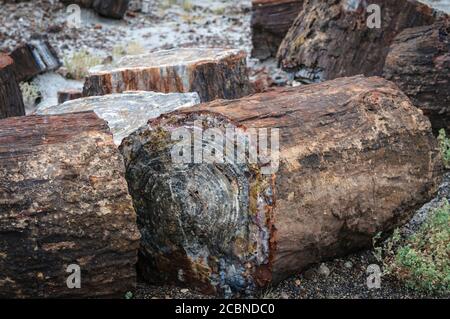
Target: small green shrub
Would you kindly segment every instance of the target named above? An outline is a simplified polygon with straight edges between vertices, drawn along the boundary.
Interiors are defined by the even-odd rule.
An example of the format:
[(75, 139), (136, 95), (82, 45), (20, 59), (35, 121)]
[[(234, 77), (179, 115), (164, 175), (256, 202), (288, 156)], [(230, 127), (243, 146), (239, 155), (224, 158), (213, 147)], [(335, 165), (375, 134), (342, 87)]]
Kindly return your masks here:
[(70, 58), (65, 56), (64, 61), (64, 65), (67, 69), (67, 77), (73, 79), (80, 80), (84, 79), (87, 75), (90, 68), (97, 65), (101, 63), (102, 60), (98, 57), (94, 56), (87, 51), (83, 50), (84, 51), (75, 52)]
[(394, 276), (409, 287), (418, 291), (439, 295), (446, 295), (450, 294), (450, 204), (445, 200), (438, 209), (432, 212), (428, 218), (415, 234), (405, 239), (401, 239), (398, 231), (385, 244), (383, 248), (375, 248), (375, 256), (382, 261), (384, 269), (384, 273)]
[(446, 169), (450, 169), (450, 139), (446, 137), (446, 133), (444, 129), (441, 129), (439, 132), (438, 140), (441, 153), (443, 160), (444, 165)]

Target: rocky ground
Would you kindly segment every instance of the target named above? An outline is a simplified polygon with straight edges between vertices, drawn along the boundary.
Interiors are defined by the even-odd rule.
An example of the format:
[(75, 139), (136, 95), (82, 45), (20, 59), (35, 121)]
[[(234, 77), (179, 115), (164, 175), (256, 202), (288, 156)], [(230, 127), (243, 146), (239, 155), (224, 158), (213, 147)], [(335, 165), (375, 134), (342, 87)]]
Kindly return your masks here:
[[(37, 39), (47, 39), (57, 51), (62, 60), (80, 50), (86, 50), (102, 59), (107, 59), (117, 47), (125, 47), (134, 41), (148, 51), (178, 47), (206, 46), (239, 48), (250, 53), (251, 49), (250, 30), (250, 0), (204, 0), (190, 1), (191, 5), (169, 5), (170, 0), (155, 0), (149, 14), (131, 10), (123, 20), (112, 20), (99, 17), (89, 10), (81, 10), (81, 23), (78, 28), (68, 28), (67, 24), (70, 14), (66, 12), (66, 8), (55, 0), (39, 0), (14, 4), (4, 4), (0, 1), (0, 51), (8, 52), (22, 42)], [(380, 289), (367, 289), (367, 267), (377, 262), (370, 251), (364, 251), (342, 259), (337, 259), (314, 267), (304, 273), (286, 280), (254, 297), (267, 298), (408, 298), (427, 297), (408, 290), (389, 278), (383, 278)], [(58, 89), (79, 88), (83, 85), (81, 81), (69, 81), (59, 74), (51, 73), (39, 76), (34, 81), (42, 93), (42, 103), (49, 105), (56, 103), (56, 93)], [(186, 288), (160, 287), (140, 283), (134, 297), (139, 298), (210, 298), (194, 293)], [(266, 76), (268, 81), (276, 85), (295, 85), (289, 75), (277, 68), (274, 61), (268, 61), (263, 64), (249, 57), (248, 61), (251, 77)], [(447, 175), (437, 198), (419, 210), (412, 222), (403, 228), (403, 233), (408, 234), (413, 232), (432, 208), (436, 207), (442, 199), (450, 197), (450, 175)], [(438, 3), (444, 10), (449, 11), (449, 1), (445, 0)], [(437, 0), (428, 0), (434, 4)]]

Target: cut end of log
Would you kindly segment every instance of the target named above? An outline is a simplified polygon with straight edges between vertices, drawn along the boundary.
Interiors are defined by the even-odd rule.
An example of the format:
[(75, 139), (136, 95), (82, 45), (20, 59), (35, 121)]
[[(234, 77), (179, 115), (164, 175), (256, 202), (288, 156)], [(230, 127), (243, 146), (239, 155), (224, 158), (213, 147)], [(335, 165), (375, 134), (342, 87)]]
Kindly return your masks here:
[(249, 94), (249, 83), (246, 65), (246, 55), (244, 51), (223, 49), (200, 49), (190, 48), (188, 49), (175, 49), (140, 55), (123, 57), (117, 63), (93, 68), (86, 80), (83, 91), (85, 96), (91, 96), (140, 90), (145, 91), (154, 91), (166, 93), (175, 92), (197, 92), (203, 102), (218, 98), (233, 99)]

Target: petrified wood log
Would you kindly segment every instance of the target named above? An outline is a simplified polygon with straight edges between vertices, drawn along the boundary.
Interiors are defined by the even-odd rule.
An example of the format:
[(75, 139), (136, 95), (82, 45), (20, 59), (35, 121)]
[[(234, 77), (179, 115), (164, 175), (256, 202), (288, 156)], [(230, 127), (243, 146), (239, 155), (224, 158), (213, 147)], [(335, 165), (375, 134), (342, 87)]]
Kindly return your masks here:
[(155, 91), (166, 93), (173, 92), (198, 92), (202, 101), (209, 101), (217, 98), (232, 99), (238, 98), (248, 94), (250, 89), (246, 65), (246, 55), (243, 51), (222, 49), (200, 49), (190, 48), (188, 49), (176, 49), (156, 52), (148, 54), (124, 57), (114, 64), (96, 67), (92, 70), (86, 80), (83, 91), (85, 96), (95, 96), (132, 90)]
[(82, 90), (70, 89), (66, 90), (58, 91), (57, 94), (57, 98), (58, 104), (61, 104), (65, 102), (81, 98), (83, 97), (83, 93)]
[[(138, 224), (142, 234), (139, 267), (149, 281), (177, 282), (208, 292), (246, 291), (276, 282), (317, 262), (371, 245), (371, 238), (380, 231), (388, 231), (408, 220), (416, 207), (429, 199), (438, 184), (441, 167), (439, 152), (428, 120), (395, 85), (381, 78), (352, 77), (339, 79), (321, 84), (275, 90), (233, 101), (217, 101), (164, 115), (149, 122), (149, 127), (142, 128), (124, 140), (120, 148), (126, 162), (126, 177), (138, 216)], [(258, 148), (260, 156), (265, 154), (261, 136), (259, 145), (248, 152), (247, 161), (236, 161), (234, 150), (252, 141), (241, 135), (225, 134), (225, 148), (232, 150), (221, 163), (205, 163), (198, 157), (202, 150), (193, 153), (195, 162), (189, 161), (192, 146), (189, 141), (184, 149), (179, 148), (179, 134), (186, 141), (194, 135), (194, 150), (203, 144), (203, 154), (223, 154), (218, 151), (221, 139), (208, 135), (199, 141), (195, 136), (201, 136), (200, 126), (221, 131), (238, 127), (243, 132), (255, 129), (279, 129), (279, 151), (260, 157), (258, 163), (250, 164)], [(187, 156), (185, 163), (171, 154)], [(279, 171), (273, 170), (279, 157)], [(216, 145), (212, 152), (207, 146)], [(276, 138), (269, 145), (276, 145)]]
[[(135, 267), (140, 235), (136, 225), (136, 218), (124, 176), (123, 161), (113, 142), (107, 125), (92, 112), (51, 116), (29, 116), (0, 120), (0, 296), (11, 298), (46, 297), (104, 297), (121, 296), (134, 288), (136, 276)], [(68, 289), (67, 280), (71, 273), (65, 272), (70, 264), (77, 264), (81, 271), (81, 288)]]
[(252, 32), (252, 43), (253, 45), (252, 56), (262, 60), (272, 57), (275, 57), (281, 42), (287, 33), (289, 29), (301, 10), (304, 0), (252, 0), (251, 26)]
[(415, 105), (423, 110), (425, 115), (430, 118), (433, 128), (436, 134), (442, 127), (450, 131), (450, 21), (443, 21), (433, 25), (407, 29), (400, 33), (395, 40), (387, 57), (384, 69), (384, 76), (388, 79), (396, 83), (411, 99)]
[(25, 109), (23, 101), (21, 92), (18, 84), (15, 78), (14, 69), (14, 61), (8, 56), (0, 53), (0, 119), (8, 117), (25, 115)]
[(103, 96), (82, 98), (46, 108), (41, 108), (36, 111), (37, 114), (60, 114), (89, 111), (93, 111), (101, 118), (105, 120), (108, 124), (114, 137), (114, 142), (119, 146), (123, 139), (129, 135), (140, 127), (145, 125), (149, 119), (155, 118), (163, 114), (176, 110), (180, 108), (193, 106), (200, 103), (200, 100), (197, 93), (169, 93), (141, 92), (127, 92), (120, 94), (112, 94)]
[[(278, 59), (283, 68), (295, 71), (300, 71), (301, 75), (308, 77), (312, 80), (327, 80), (343, 76), (350, 76), (359, 74), (372, 75), (382, 75), (384, 63), (391, 44), (396, 35), (406, 28), (433, 24), (438, 14), (431, 8), (426, 5), (413, 0), (370, 0), (366, 1), (328, 0), (305, 0), (303, 9), (295, 21), (279, 48)], [(374, 22), (374, 12), (367, 13), (370, 4), (378, 4), (381, 9), (381, 23), (380, 28), (369, 28), (368, 23)]]
[(25, 44), (18, 47), (10, 54), (15, 63), (15, 71), (17, 82), (28, 81), (37, 75), (42, 73), (56, 70), (62, 65), (55, 51), (47, 41), (40, 41)]
[(61, 2), (68, 5), (73, 4), (77, 4), (83, 7), (88, 8), (92, 8), (94, 11), (103, 16), (116, 19), (122, 19), (127, 11), (130, 0), (61, 0)]

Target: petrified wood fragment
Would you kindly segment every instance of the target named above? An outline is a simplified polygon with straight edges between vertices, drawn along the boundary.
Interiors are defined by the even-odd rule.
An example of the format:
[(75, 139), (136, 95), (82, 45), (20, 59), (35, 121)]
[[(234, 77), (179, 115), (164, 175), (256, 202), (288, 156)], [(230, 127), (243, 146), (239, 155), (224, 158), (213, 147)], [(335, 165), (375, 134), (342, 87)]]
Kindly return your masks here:
[(37, 75), (42, 73), (56, 70), (62, 65), (55, 51), (47, 41), (34, 41), (17, 47), (10, 55), (13, 59), (15, 63), (15, 70), (17, 82), (28, 81)]
[(384, 76), (388, 79), (396, 83), (411, 99), (413, 103), (424, 111), (424, 114), (430, 118), (433, 128), (436, 134), (442, 127), (450, 131), (450, 21), (443, 21), (433, 25), (407, 29), (398, 35), (395, 40), (387, 57), (384, 69)]
[[(27, 116), (0, 120), (0, 296), (9, 298), (50, 297), (121, 297), (135, 286), (136, 273), (135, 268), (140, 235), (136, 226), (136, 217), (124, 177), (123, 161), (113, 141), (107, 125), (92, 112), (47, 116)], [(70, 264), (79, 265), (81, 272), (81, 289), (68, 289), (67, 280), (71, 273), (66, 272)]]
[(77, 90), (69, 89), (71, 90), (66, 90), (58, 91), (57, 94), (57, 99), (59, 104), (76, 99), (82, 98), (83, 97), (83, 93), (82, 90)]
[(187, 49), (176, 49), (156, 52), (148, 54), (122, 57), (116, 64), (94, 67), (87, 78), (84, 87), (84, 95), (91, 96), (135, 90), (154, 91), (166, 93), (173, 92), (198, 92), (202, 101), (209, 101), (217, 98), (230, 99), (238, 98), (249, 94), (249, 83), (246, 65), (246, 55), (243, 51), (222, 49), (200, 49), (191, 48)]
[[(232, 101), (217, 101), (163, 115), (123, 140), (120, 148), (126, 162), (126, 177), (138, 216), (138, 224), (142, 234), (139, 267), (148, 281), (176, 282), (208, 292), (247, 291), (276, 282), (317, 262), (370, 246), (372, 237), (380, 231), (388, 231), (408, 220), (415, 208), (428, 200), (438, 184), (441, 167), (439, 154), (429, 121), (394, 84), (381, 78), (352, 77), (339, 79), (320, 84), (275, 90)], [(232, 150), (222, 162), (207, 163), (195, 157), (202, 153), (194, 150), (203, 144), (203, 159), (206, 154), (222, 154), (204, 146), (221, 145), (230, 150), (247, 145), (252, 140), (243, 135), (234, 140), (234, 135), (225, 133), (224, 142), (214, 136), (197, 139), (201, 127), (222, 131), (235, 128), (245, 132), (257, 129), (279, 130), (279, 153), (274, 147), (256, 163), (248, 164), (255, 153), (264, 154), (260, 135), (259, 144), (247, 153), (247, 161), (237, 161)], [(190, 142), (193, 138), (194, 163), (190, 143), (181, 152), (179, 136)], [(178, 155), (187, 156), (185, 161), (177, 160)], [(276, 137), (269, 144), (276, 146)]]
[(287, 33), (289, 29), (301, 10), (304, 0), (252, 0), (252, 7), (251, 25), (252, 33), (252, 43), (253, 45), (252, 56), (262, 60), (272, 57), (275, 57), (281, 42)]
[(8, 56), (0, 53), (0, 119), (8, 117), (25, 115), (25, 109), (23, 101), (21, 92), (18, 84), (15, 78), (14, 69), (14, 61)]
[(168, 94), (152, 92), (126, 92), (121, 94), (112, 94), (103, 96), (83, 98), (57, 105), (45, 108), (41, 108), (36, 111), (37, 114), (60, 114), (87, 111), (93, 111), (101, 118), (107, 121), (113, 135), (115, 143), (119, 145), (124, 137), (129, 135), (140, 127), (145, 125), (149, 119), (155, 118), (165, 113), (176, 110), (180, 108), (193, 106), (200, 103), (200, 100), (197, 93), (172, 93)]
[[(370, 0), (366, 1), (332, 0), (305, 0), (303, 8), (279, 48), (278, 59), (283, 68), (307, 74), (312, 80), (327, 80), (343, 76), (350, 76), (359, 74), (372, 75), (381, 75), (386, 57), (393, 40), (398, 33), (407, 28), (433, 24), (438, 15), (434, 10), (426, 5), (414, 0)], [(367, 12), (370, 4), (379, 5), (381, 22), (380, 28), (371, 23), (376, 21), (376, 11)]]

